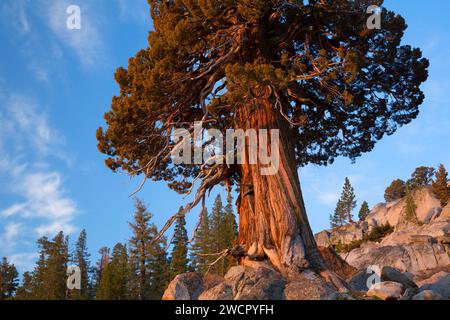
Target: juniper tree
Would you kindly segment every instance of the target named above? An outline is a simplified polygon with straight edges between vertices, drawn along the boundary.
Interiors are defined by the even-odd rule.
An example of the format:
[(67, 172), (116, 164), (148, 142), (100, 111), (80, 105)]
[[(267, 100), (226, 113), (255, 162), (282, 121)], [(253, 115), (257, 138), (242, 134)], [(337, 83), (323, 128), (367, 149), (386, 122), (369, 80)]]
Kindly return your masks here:
[[(297, 170), (301, 166), (309, 164), (330, 165), (339, 155), (354, 159), (373, 149), (379, 140), (416, 118), (424, 98), (420, 85), (426, 80), (429, 63), (418, 49), (401, 43), (407, 23), (401, 16), (385, 8), (381, 9), (382, 29), (368, 30), (366, 22), (368, 5), (382, 5), (383, 0), (291, 1), (264, 0), (252, 1), (178, 1), (149, 0), (154, 28), (148, 36), (149, 45), (129, 60), (128, 68), (118, 68), (115, 78), (120, 87), (120, 94), (113, 98), (111, 110), (105, 115), (106, 128), (98, 130), (99, 150), (109, 156), (105, 164), (114, 171), (123, 170), (131, 175), (168, 183), (170, 187), (180, 193), (189, 193), (197, 180), (194, 200), (185, 206), (184, 215), (199, 203), (211, 188), (222, 184), (235, 185), (238, 191), (239, 243), (248, 256), (269, 261), (283, 273), (297, 273), (309, 268), (326, 275), (330, 275), (320, 256), (307, 217)], [(279, 170), (272, 175), (261, 176), (262, 163), (224, 164), (217, 163), (197, 164), (175, 163), (170, 155), (177, 142), (170, 139), (174, 127), (194, 131), (194, 121), (203, 121), (204, 129), (214, 128), (224, 133), (228, 129), (279, 129), (280, 147), (272, 151), (279, 158)], [(177, 218), (173, 215), (161, 231), (166, 232)]]
[(385, 191), (384, 197), (387, 203), (388, 202), (392, 202), (402, 198), (406, 195), (406, 184), (403, 180), (399, 179), (395, 179), (391, 184)]
[[(172, 242), (173, 246), (171, 257), (171, 264), (170, 268), (172, 277), (184, 273), (188, 271), (189, 262), (188, 255), (188, 237), (186, 227), (185, 228), (186, 223), (184, 215), (178, 215), (176, 222), (173, 240)], [(182, 206), (179, 210), (180, 214), (183, 210)]]
[(7, 300), (13, 298), (14, 295), (18, 286), (18, 273), (16, 267), (12, 264), (9, 263), (6, 257), (3, 257), (0, 266), (0, 300)]
[(411, 189), (416, 189), (422, 187), (431, 185), (433, 181), (433, 177), (435, 173), (435, 169), (431, 167), (428, 167), (422, 166), (417, 168), (416, 168), (414, 172), (412, 174), (411, 178), (408, 182), (409, 185)]
[(440, 201), (442, 209), (443, 208), (449, 203), (450, 195), (450, 188), (449, 183), (450, 181), (448, 177), (448, 173), (446, 169), (443, 164), (440, 164), (438, 169), (435, 174), (435, 180), (432, 185), (433, 191), (434, 193), (438, 198)]
[(360, 221), (364, 221), (366, 219), (370, 212), (369, 204), (365, 201), (364, 201), (361, 206), (358, 216)]

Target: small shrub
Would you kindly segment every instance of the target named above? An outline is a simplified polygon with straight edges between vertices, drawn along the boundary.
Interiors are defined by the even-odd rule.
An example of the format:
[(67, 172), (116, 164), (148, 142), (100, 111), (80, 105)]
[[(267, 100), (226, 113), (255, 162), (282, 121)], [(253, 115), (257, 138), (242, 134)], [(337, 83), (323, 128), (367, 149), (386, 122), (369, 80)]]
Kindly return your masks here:
[(341, 253), (347, 253), (355, 249), (360, 248), (362, 244), (369, 242), (377, 242), (381, 240), (388, 235), (394, 231), (394, 227), (392, 227), (388, 222), (384, 225), (378, 226), (373, 228), (370, 233), (364, 235), (362, 239), (353, 241), (348, 244), (343, 244), (340, 240), (335, 246), (336, 252)]

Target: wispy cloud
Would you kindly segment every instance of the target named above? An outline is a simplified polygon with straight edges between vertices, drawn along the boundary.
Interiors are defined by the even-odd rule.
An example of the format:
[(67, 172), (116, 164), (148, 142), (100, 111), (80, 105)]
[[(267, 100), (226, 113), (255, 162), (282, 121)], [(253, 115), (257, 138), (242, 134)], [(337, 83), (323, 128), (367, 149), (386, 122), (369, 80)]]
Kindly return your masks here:
[(64, 139), (60, 133), (50, 126), (48, 118), (42, 108), (31, 99), (20, 95), (12, 94), (0, 95), (0, 103), (2, 107), (0, 111), (0, 182), (6, 187), (1, 190), (1, 194), (6, 194), (14, 201), (6, 207), (0, 207), (0, 222), (6, 225), (0, 240), (0, 252), (12, 251), (16, 243), (15, 239), (20, 235), (20, 239), (46, 235), (50, 236), (61, 230), (68, 234), (77, 230), (72, 221), (77, 213), (77, 205), (66, 193), (64, 186), (64, 180), (60, 172), (51, 168), (51, 158), (64, 159), (61, 149), (64, 144)]
[(61, 0), (57, 1), (47, 1), (46, 11), (47, 23), (49, 27), (54, 34), (65, 46), (74, 51), (83, 65), (88, 66), (92, 66), (100, 62), (105, 59), (104, 54), (102, 37), (98, 29), (98, 20), (94, 16), (96, 12), (89, 1), (78, 1), (81, 11), (81, 29), (69, 30), (67, 27), (67, 18), (68, 20), (67, 8), (74, 3), (68, 0)]

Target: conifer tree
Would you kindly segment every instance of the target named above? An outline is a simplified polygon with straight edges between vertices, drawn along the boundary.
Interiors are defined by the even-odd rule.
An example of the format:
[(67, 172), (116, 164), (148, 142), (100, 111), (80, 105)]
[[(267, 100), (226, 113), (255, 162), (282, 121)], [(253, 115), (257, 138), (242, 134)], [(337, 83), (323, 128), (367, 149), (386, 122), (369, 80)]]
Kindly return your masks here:
[(150, 290), (149, 294), (148, 299), (153, 300), (160, 300), (162, 297), (164, 292), (171, 280), (170, 265), (165, 247), (166, 247), (166, 240), (163, 236), (157, 243), (153, 245), (152, 252), (153, 257), (150, 261), (149, 267), (150, 273)]
[(0, 266), (0, 300), (7, 300), (13, 298), (17, 288), (18, 284), (18, 273), (16, 267), (12, 264), (9, 263), (6, 257), (3, 257)]
[(202, 209), (202, 213), (201, 220), (192, 245), (190, 250), (191, 254), (191, 261), (193, 269), (198, 272), (203, 274), (207, 271), (208, 267), (211, 262), (211, 256), (209, 256), (212, 252), (212, 245), (210, 237), (211, 233), (210, 226), (210, 219), (207, 208)]
[(26, 271), (28, 272), (24, 272), (21, 285), (18, 287), (16, 295), (16, 299), (19, 300), (35, 300), (36, 298), (33, 294), (33, 276), (30, 272)]
[(346, 217), (346, 213), (341, 199), (339, 199), (337, 203), (333, 214), (330, 215), (330, 224), (331, 228), (336, 228), (344, 225), (344, 224)]
[(435, 169), (431, 167), (422, 166), (417, 168), (416, 168), (414, 172), (412, 174), (411, 178), (408, 182), (409, 187), (413, 190), (418, 188), (427, 186), (431, 185), (433, 181), (433, 177), (435, 173)]
[(114, 246), (111, 257), (110, 263), (105, 266), (103, 270), (97, 292), (97, 299), (102, 300), (125, 300), (129, 299), (130, 295), (129, 289), (130, 271), (126, 246), (120, 243), (119, 243)]
[(59, 232), (51, 241), (46, 237), (38, 238), (38, 245), (40, 250), (39, 259), (33, 272), (32, 289), (32, 295), (34, 299), (41, 300), (64, 300), (67, 296), (67, 279), (66, 275), (69, 256), (68, 249), (68, 238), (64, 236), (63, 232)]
[(435, 180), (432, 185), (433, 191), (434, 193), (438, 198), (440, 201), (442, 209), (443, 208), (449, 203), (450, 197), (450, 188), (449, 183), (450, 181), (448, 177), (448, 173), (446, 169), (443, 164), (440, 164), (438, 169), (435, 174)]
[[(237, 231), (238, 227), (236, 221), (235, 215), (233, 210), (232, 199), (231, 194), (228, 194), (227, 199), (227, 203), (224, 209), (223, 234), (224, 249), (232, 249), (237, 243)], [(228, 269), (237, 263), (236, 259), (231, 256), (227, 256), (224, 261), (225, 265), (224, 266), (224, 275), (228, 270)]]
[(361, 206), (358, 216), (360, 221), (364, 221), (366, 219), (370, 212), (369, 204), (365, 201), (364, 201)]
[(83, 229), (80, 233), (79, 237), (77, 241), (75, 250), (72, 261), (74, 264), (80, 268), (81, 282), (81, 290), (72, 290), (69, 295), (70, 299), (79, 300), (88, 300), (92, 295), (92, 289), (90, 280), (90, 276), (91, 270), (89, 257), (90, 257), (87, 246), (87, 235), (86, 230)]
[(386, 202), (392, 202), (398, 200), (402, 198), (406, 195), (406, 184), (403, 180), (399, 179), (397, 179), (392, 182), (390, 186), (386, 188), (384, 196)]
[[(99, 150), (109, 156), (105, 164), (114, 171), (124, 170), (133, 176), (140, 174), (147, 180), (164, 181), (177, 192), (186, 194), (198, 186), (193, 202), (187, 205), (184, 214), (191, 210), (214, 186), (226, 183), (238, 187), (239, 242), (245, 253), (257, 260), (268, 260), (284, 274), (298, 273), (309, 268), (322, 275), (331, 275), (320, 255), (307, 217), (297, 169), (310, 163), (321, 165), (332, 164), (340, 155), (354, 159), (373, 149), (378, 141), (417, 118), (424, 96), (419, 86), (427, 79), (429, 63), (418, 49), (404, 44), (402, 40), (407, 25), (403, 18), (386, 8), (382, 8), (383, 29), (367, 29), (367, 7), (374, 2), (367, 0), (311, 1), (165, 1), (149, 0), (154, 29), (148, 36), (149, 45), (130, 59), (127, 69), (119, 68), (114, 76), (120, 87), (119, 95), (113, 98), (111, 109), (105, 116), (106, 128), (98, 129)], [(205, 129), (214, 128), (225, 134), (227, 129), (277, 129), (279, 133), (279, 170), (268, 176), (261, 175), (262, 164), (178, 163), (170, 155), (176, 143), (170, 138), (175, 128), (183, 128), (193, 134), (195, 121), (203, 121)], [(251, 150), (246, 145), (244, 150), (232, 149), (231, 154)], [(176, 220), (169, 219), (169, 226)], [(381, 6), (382, 0), (375, 3)]]
[[(213, 256), (213, 260), (217, 260), (215, 259), (218, 258), (218, 254), (222, 253), (226, 248), (225, 238), (224, 233), (225, 230), (224, 225), (224, 220), (225, 214), (222, 199), (220, 194), (218, 194), (215, 199), (214, 204), (211, 215), (211, 230), (210, 236), (211, 248), (211, 254), (217, 254), (217, 256)], [(225, 271), (225, 260), (223, 259), (211, 267), (210, 271), (219, 275), (224, 275)]]
[(99, 287), (102, 277), (103, 274), (110, 261), (110, 252), (109, 248), (105, 247), (101, 247), (99, 250), (100, 258), (97, 262), (95, 267), (94, 268), (94, 273), (92, 286), (92, 290), (94, 294), (96, 298), (99, 290)]
[[(172, 278), (179, 274), (184, 273), (188, 271), (189, 262), (188, 255), (188, 237), (186, 227), (185, 228), (186, 223), (184, 215), (179, 215), (176, 220), (174, 235), (172, 243), (173, 247), (171, 258), (171, 276)], [(181, 206), (179, 212), (182, 212), (183, 208)]]
[(152, 247), (151, 241), (157, 235), (157, 229), (154, 224), (150, 223), (152, 216), (147, 210), (147, 208), (141, 200), (137, 199), (135, 201), (135, 209), (133, 223), (129, 223), (129, 225), (132, 230), (132, 237), (129, 241), (130, 261), (130, 267), (134, 269), (137, 279), (134, 290), (136, 291), (135, 297), (140, 300), (147, 300), (150, 294), (150, 277), (149, 264), (152, 257), (155, 252)]
[(352, 223), (353, 221), (352, 216), (352, 212), (356, 207), (357, 203), (355, 199), (356, 197), (354, 191), (354, 189), (351, 184), (349, 179), (346, 176), (343, 189), (340, 200), (340, 206), (338, 203), (338, 205), (342, 211), (345, 215), (345, 217), (343, 217), (342, 222)]
[(411, 223), (416, 224), (418, 223), (418, 219), (416, 211), (417, 207), (414, 200), (413, 193), (413, 192), (408, 184), (406, 187), (406, 192), (405, 205), (404, 214), (402, 218), (401, 223), (407, 223), (405, 224)]

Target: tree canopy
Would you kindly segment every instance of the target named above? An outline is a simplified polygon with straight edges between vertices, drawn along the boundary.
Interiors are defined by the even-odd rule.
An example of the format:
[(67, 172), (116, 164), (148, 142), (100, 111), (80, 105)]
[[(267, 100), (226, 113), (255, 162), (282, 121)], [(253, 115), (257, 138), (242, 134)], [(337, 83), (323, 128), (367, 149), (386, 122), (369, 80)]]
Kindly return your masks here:
[[(368, 5), (382, 5), (383, 1), (349, 0), (323, 1), (234, 1), (230, 0), (212, 1), (163, 1), (149, 0), (154, 27), (148, 38), (149, 46), (130, 59), (127, 68), (118, 68), (115, 78), (120, 86), (120, 94), (113, 98), (111, 110), (105, 116), (107, 128), (98, 130), (99, 150), (109, 156), (106, 163), (113, 170), (123, 170), (134, 176), (142, 174), (148, 178), (167, 181), (170, 187), (180, 192), (186, 192), (201, 169), (199, 165), (173, 165), (169, 153), (173, 145), (169, 138), (174, 126), (192, 130), (193, 122), (204, 120), (206, 126), (224, 131), (235, 126), (237, 112), (243, 108), (250, 108), (254, 100), (262, 96), (268, 99), (291, 125), (290, 140), (295, 148), (295, 162), (298, 167), (310, 163), (323, 165), (331, 164), (338, 155), (354, 158), (373, 149), (377, 141), (416, 118), (424, 96), (419, 87), (427, 79), (429, 62), (423, 57), (420, 50), (401, 43), (406, 26), (405, 20), (394, 12), (382, 8), (382, 29), (369, 30), (366, 26)], [(204, 182), (204, 187), (211, 187), (225, 180), (233, 182), (240, 171), (234, 166), (214, 166), (214, 172)]]

